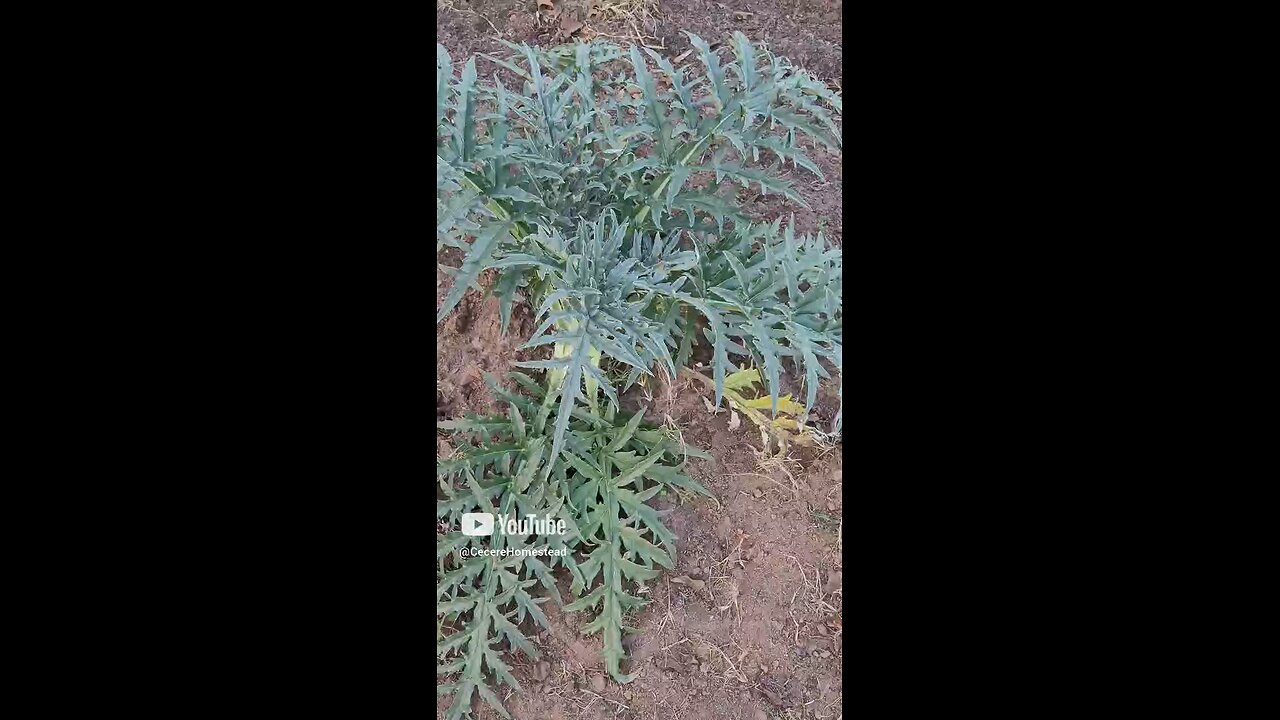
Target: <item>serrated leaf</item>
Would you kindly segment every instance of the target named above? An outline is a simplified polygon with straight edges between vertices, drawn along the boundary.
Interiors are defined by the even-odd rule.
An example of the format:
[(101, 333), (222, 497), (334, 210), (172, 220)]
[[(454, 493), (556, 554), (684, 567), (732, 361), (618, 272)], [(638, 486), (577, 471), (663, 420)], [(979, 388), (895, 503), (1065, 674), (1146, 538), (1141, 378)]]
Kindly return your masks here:
[(470, 250), (448, 294), (437, 315), (437, 323), (441, 322), (456, 306), (470, 286), (485, 268), (485, 264), (495, 251), (510, 228), (510, 223), (495, 223), (487, 226), (471, 245)]

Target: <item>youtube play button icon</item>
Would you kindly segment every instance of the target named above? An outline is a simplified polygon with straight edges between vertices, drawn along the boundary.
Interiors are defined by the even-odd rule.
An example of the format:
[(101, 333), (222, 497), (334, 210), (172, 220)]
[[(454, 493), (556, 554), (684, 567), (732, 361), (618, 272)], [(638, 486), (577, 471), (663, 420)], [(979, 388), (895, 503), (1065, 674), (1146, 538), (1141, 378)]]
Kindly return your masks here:
[(492, 514), (488, 513), (464, 513), (462, 517), (462, 533), (467, 536), (491, 536), (494, 531), (494, 518)]

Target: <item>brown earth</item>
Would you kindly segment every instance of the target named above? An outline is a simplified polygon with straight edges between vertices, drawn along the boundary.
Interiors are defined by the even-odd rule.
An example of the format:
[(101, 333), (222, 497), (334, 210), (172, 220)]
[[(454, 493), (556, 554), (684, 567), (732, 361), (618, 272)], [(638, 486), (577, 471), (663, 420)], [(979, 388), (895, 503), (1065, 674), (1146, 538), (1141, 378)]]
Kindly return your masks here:
[[(583, 614), (561, 614), (551, 601), (544, 606), (553, 630), (533, 635), (543, 657), (537, 663), (518, 655), (508, 659), (524, 690), (515, 694), (503, 685), (499, 693), (515, 720), (621, 719), (626, 720), (840, 720), (842, 714), (841, 449), (796, 449), (788, 461), (760, 462), (760, 435), (747, 420), (731, 432), (725, 413), (712, 415), (702, 404), (700, 389), (683, 380), (646, 398), (635, 389), (622, 398), (625, 406), (647, 405), (650, 418), (660, 423), (669, 415), (689, 442), (712, 453), (713, 462), (691, 461), (688, 471), (714, 495), (671, 507), (668, 526), (680, 538), (676, 570), (664, 573), (644, 594), (652, 601), (632, 621), (640, 631), (631, 642), (624, 670), (639, 676), (624, 687), (603, 673), (599, 636), (580, 637)], [(718, 2), (699, 0), (662, 0), (637, 23), (611, 13), (589, 18), (586, 27), (599, 34), (643, 36), (670, 57), (689, 49), (682, 28), (713, 42), (737, 29), (840, 87), (842, 59), (840, 1)], [(528, 356), (517, 349), (534, 329), (526, 309), (517, 304), (506, 337), (499, 332), (498, 299), (472, 291), (437, 329), (437, 418), (498, 409), (481, 376), (484, 371), (499, 377)], [(547, 45), (563, 42), (565, 24), (539, 21), (536, 0), (437, 0), (437, 39), (457, 60), (479, 52), (506, 52), (496, 38)], [(826, 176), (826, 182), (792, 171), (809, 210), (770, 196), (752, 204), (749, 211), (765, 220), (795, 211), (798, 229), (808, 233), (824, 219), (829, 237), (840, 244), (842, 192), (840, 157), (818, 153), (814, 157)], [(822, 385), (814, 421), (827, 430), (839, 404), (833, 385)], [(560, 0), (561, 12), (577, 18), (585, 16), (578, 1)], [(437, 270), (437, 309), (452, 280)], [(477, 702), (477, 718), (489, 720), (500, 717), (490, 708)], [(455, 268), (461, 260), (454, 249), (439, 259)], [(620, 6), (604, 0), (605, 7), (640, 7), (638, 0)], [(447, 702), (440, 700), (436, 718), (442, 718)], [(487, 290), (494, 278), (482, 277)]]
[[(502, 335), (498, 299), (490, 291), (497, 277), (492, 270), (481, 274), (480, 283), (486, 293), (468, 292), (445, 320), (437, 326), (437, 419), (461, 417), (467, 413), (486, 414), (492, 411), (505, 412), (505, 407), (498, 407), (484, 379), (486, 372), (507, 387), (514, 385), (503, 376), (515, 369), (514, 362), (531, 358), (529, 353), (517, 350), (535, 331), (528, 307), (518, 303), (514, 306), (507, 333)], [(437, 313), (452, 283), (451, 278), (437, 267)], [(439, 262), (456, 268), (461, 264), (461, 252), (449, 247), (439, 258)]]

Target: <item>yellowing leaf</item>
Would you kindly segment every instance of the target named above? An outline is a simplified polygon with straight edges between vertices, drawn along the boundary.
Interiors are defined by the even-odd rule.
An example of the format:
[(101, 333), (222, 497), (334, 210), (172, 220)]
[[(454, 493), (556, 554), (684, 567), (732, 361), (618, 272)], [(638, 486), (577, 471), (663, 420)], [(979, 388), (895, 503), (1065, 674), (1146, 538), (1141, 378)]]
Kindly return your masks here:
[(752, 385), (760, 382), (760, 375), (758, 369), (749, 369), (735, 372), (726, 377), (724, 383), (724, 388), (736, 390), (748, 388)]
[[(778, 399), (777, 407), (779, 413), (784, 413), (797, 416), (802, 415), (804, 411), (804, 407), (792, 399), (791, 395), (784, 395)], [(763, 397), (747, 400), (746, 405), (754, 409), (766, 410), (770, 410), (772, 406), (771, 400), (767, 395)]]

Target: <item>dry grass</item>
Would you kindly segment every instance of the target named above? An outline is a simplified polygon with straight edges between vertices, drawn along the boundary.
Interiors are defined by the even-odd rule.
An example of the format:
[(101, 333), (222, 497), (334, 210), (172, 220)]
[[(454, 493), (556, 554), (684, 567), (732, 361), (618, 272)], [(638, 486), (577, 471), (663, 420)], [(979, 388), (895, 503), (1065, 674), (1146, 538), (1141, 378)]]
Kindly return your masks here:
[(641, 23), (652, 20), (658, 13), (658, 4), (656, 0), (598, 0), (594, 4), (598, 9), (599, 14), (606, 19), (613, 19)]
[(603, 37), (631, 42), (655, 49), (666, 49), (656, 35), (657, 19), (659, 12), (657, 0), (587, 0), (589, 7), (587, 14), (587, 25), (595, 24), (623, 31), (621, 34), (614, 32), (603, 32), (593, 27), (594, 34)]

